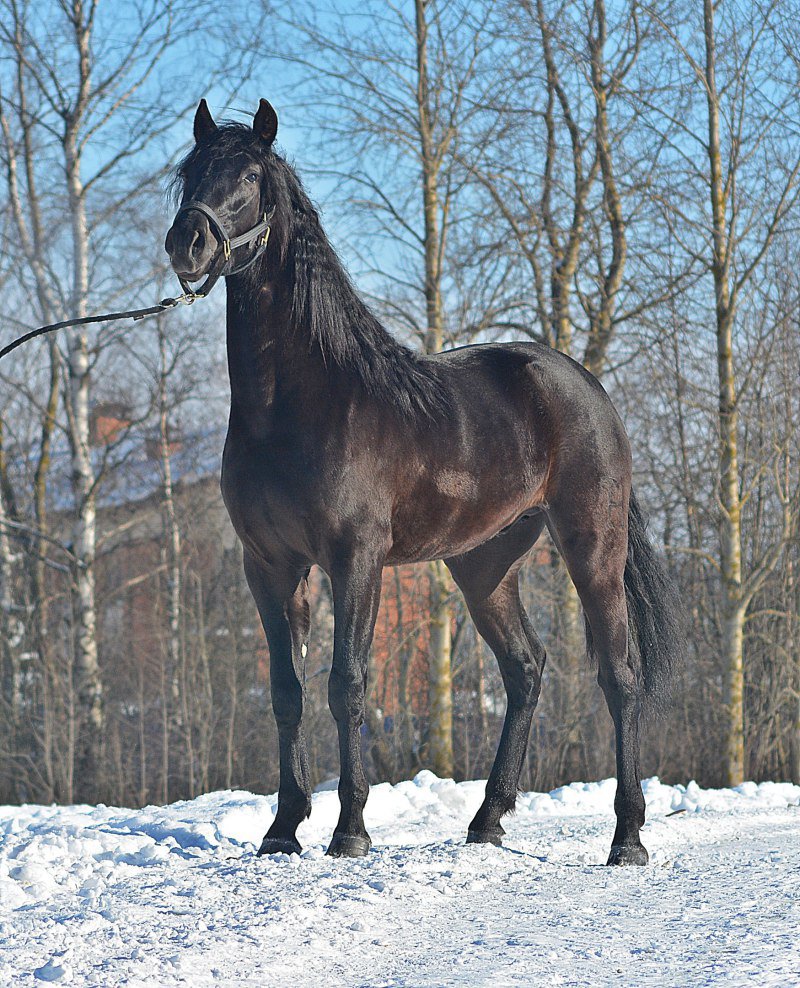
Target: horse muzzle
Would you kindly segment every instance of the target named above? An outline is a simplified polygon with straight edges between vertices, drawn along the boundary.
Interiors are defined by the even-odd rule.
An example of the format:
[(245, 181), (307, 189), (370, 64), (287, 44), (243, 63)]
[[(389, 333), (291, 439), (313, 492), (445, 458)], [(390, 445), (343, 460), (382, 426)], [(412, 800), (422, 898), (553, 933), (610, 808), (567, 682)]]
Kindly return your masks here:
[(215, 236), (207, 219), (201, 212), (180, 212), (166, 236), (165, 247), (175, 274), (183, 281), (195, 282), (206, 276), (219, 248), (219, 242)]

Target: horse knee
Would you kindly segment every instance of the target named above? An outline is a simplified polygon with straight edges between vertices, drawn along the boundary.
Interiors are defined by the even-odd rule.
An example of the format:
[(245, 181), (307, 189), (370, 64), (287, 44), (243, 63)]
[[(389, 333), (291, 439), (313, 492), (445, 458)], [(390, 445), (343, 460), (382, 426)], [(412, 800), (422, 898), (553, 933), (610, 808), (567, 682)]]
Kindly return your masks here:
[(298, 729), (302, 720), (304, 701), (304, 691), (300, 682), (283, 680), (275, 676), (271, 680), (271, 691), (273, 711), (279, 731), (292, 731)]
[(364, 713), (365, 687), (363, 675), (357, 670), (344, 672), (333, 667), (330, 674), (328, 686), (328, 704), (334, 719), (338, 722), (351, 722), (355, 721), (360, 724), (363, 719)]

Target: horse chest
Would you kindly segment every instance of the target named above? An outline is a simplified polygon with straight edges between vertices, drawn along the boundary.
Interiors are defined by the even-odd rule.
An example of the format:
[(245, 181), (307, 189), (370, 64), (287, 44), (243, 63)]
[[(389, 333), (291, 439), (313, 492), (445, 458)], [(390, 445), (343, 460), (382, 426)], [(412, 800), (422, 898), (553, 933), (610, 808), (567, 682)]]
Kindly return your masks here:
[(223, 498), (234, 528), (245, 545), (251, 547), (268, 542), (302, 542), (306, 540), (300, 531), (310, 498), (310, 488), (303, 478), (308, 469), (303, 458), (297, 451), (272, 449), (268, 446), (253, 446), (238, 442), (229, 436), (223, 457), (221, 483)]

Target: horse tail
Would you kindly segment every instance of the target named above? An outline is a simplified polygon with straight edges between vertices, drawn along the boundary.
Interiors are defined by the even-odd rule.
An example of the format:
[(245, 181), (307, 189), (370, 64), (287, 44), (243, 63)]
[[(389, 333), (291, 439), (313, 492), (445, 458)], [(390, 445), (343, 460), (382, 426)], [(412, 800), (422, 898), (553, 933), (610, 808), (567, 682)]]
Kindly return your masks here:
[[(628, 615), (630, 659), (632, 667), (638, 670), (643, 686), (645, 708), (650, 712), (663, 711), (671, 694), (673, 681), (683, 662), (685, 647), (685, 624), (682, 605), (677, 589), (647, 535), (646, 523), (635, 495), (631, 491), (628, 516), (628, 545), (624, 579)], [(591, 631), (587, 621), (586, 630), (588, 652), (593, 659)]]
[(651, 708), (663, 709), (670, 696), (674, 679), (683, 661), (685, 646), (685, 633), (681, 601), (675, 584), (666, 571), (664, 564), (657, 554), (646, 532), (646, 523), (635, 495), (631, 491), (628, 518), (628, 548), (624, 579), (628, 611), (629, 633), (629, 647), (635, 651), (634, 662), (641, 670), (646, 705)]

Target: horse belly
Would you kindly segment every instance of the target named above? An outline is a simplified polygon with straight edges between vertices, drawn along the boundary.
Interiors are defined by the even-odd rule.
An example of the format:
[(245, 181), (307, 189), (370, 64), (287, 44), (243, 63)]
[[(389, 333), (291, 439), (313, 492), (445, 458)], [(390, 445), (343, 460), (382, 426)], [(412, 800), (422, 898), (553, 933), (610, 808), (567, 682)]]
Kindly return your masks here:
[(481, 484), (480, 479), (465, 472), (442, 470), (433, 476), (431, 485), (397, 507), (392, 519), (392, 546), (387, 563), (392, 565), (458, 556), (484, 543), (527, 511), (541, 505), (542, 478), (532, 478), (532, 482), (505, 483), (501, 491), (496, 483)]

